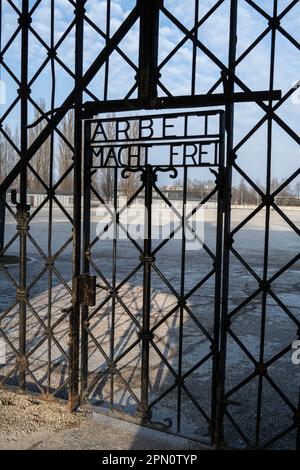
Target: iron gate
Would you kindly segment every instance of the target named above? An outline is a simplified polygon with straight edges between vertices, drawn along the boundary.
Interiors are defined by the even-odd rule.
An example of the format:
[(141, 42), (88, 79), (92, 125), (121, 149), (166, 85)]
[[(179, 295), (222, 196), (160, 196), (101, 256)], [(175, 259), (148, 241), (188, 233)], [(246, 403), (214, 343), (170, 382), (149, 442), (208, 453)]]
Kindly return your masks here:
[[(68, 397), (72, 410), (79, 404), (80, 354), (82, 363), (82, 387), (87, 395), (104, 370), (87, 372), (88, 340), (100, 351), (87, 323), (88, 307), (83, 306), (83, 325), (80, 321), (82, 303), (92, 303), (93, 278), (81, 276), (90, 267), (100, 276), (98, 264), (86, 254), (82, 261), (81, 239), (82, 121), (98, 114), (138, 110), (195, 109), (218, 106), (225, 111), (226, 141), (225, 145), (226, 167), (224, 180), (216, 179), (223, 192), (223, 252), (220, 325), (217, 354), (214, 365), (216, 373), (207, 373), (218, 385), (212, 396), (215, 409), (208, 413), (211, 404), (193, 402), (204, 423), (217, 423), (214, 442), (253, 448), (299, 446), (299, 389), (298, 370), (291, 358), (294, 341), (299, 341), (299, 222), (296, 211), (289, 209), (291, 193), (296, 206), (300, 193), (293, 189), (299, 178), (299, 139), (297, 124), (299, 77), (297, 66), (300, 48), (296, 21), (300, 6), (299, 0), (263, 2), (248, 0), (191, 1), (185, 12), (172, 0), (128, 1), (126, 9), (117, 1), (102, 2), (103, 11), (99, 12), (92, 0), (50, 0), (44, 11), (45, 0), (2, 1), (0, 7), (1, 86), (7, 84), (8, 98), (0, 118), (1, 152), (7, 164), (0, 182), (1, 203), (6, 207), (6, 235), (0, 258), (1, 304), (1, 339), (6, 349), (6, 363), (1, 365), (1, 384), (10, 384), (46, 395)], [(255, 194), (255, 205), (238, 213), (230, 198), (237, 176), (241, 182), (240, 194), (249, 190)], [(97, 289), (110, 294), (114, 303), (119, 280), (105, 273)], [(164, 383), (178, 376), (169, 359), (157, 355), (168, 370)], [(110, 349), (105, 351), (111, 390), (114, 363)], [(163, 293), (167, 304), (179, 301), (177, 292)], [(57, 146), (65, 157), (61, 168), (57, 168)], [(72, 116), (73, 127), (70, 132), (60, 122)], [(147, 356), (147, 343), (154, 339), (145, 337), (138, 340)], [(215, 24), (224, 40), (216, 44)], [(137, 329), (144, 324), (127, 313)], [(152, 196), (160, 191), (160, 185), (152, 183)], [(85, 242), (89, 244), (88, 223), (85, 219)], [(40, 157), (47, 153), (46, 165), (39, 165)], [(159, 421), (171, 417), (165, 400), (166, 413)], [(40, 90), (49, 92), (43, 103)], [(112, 261), (115, 257), (113, 240), (110, 252)], [(182, 304), (179, 309), (185, 313), (190, 306)], [(118, 186), (111, 200), (118, 201)], [(154, 277), (156, 265), (148, 261)], [(91, 184), (85, 181), (85, 191), (91, 190)], [(134, 406), (128, 401), (129, 412), (134, 412)], [(184, 390), (180, 379), (176, 390)], [(122, 179), (116, 168), (114, 178)], [(183, 430), (188, 428), (188, 423), (180, 423)], [(206, 431), (194, 429), (198, 436)]]
[[(216, 418), (217, 364), (219, 341), (223, 223), (224, 140), (225, 136), (224, 115), (222, 111), (201, 112), (103, 119), (85, 122), (85, 169), (83, 239), (84, 248), (83, 269), (86, 277), (92, 271), (97, 280), (97, 294), (94, 307), (83, 306), (82, 327), (82, 393), (93, 402), (139, 416), (143, 423), (155, 423), (175, 432), (190, 433), (194, 427), (203, 429), (214, 435)], [(194, 202), (189, 202), (191, 189), (189, 185), (190, 174), (207, 168), (215, 175), (216, 183), (201, 198), (198, 191)], [(179, 170), (182, 174), (182, 183), (175, 200), (159, 183), (162, 174), (172, 179), (178, 178)], [(204, 231), (203, 208), (211, 205), (215, 234), (206, 242)], [(101, 206), (108, 214), (101, 227), (91, 224), (92, 203), (98, 205), (96, 220), (101, 220)], [(211, 304), (194, 305), (201, 297), (204, 288)], [(168, 225), (167, 217), (171, 214), (178, 220)], [(108, 255), (113, 263), (108, 270), (105, 264)], [(142, 226), (137, 238), (134, 228)], [(153, 233), (158, 230), (164, 229), (164, 234)], [(198, 258), (194, 267), (192, 260), (194, 256)], [(201, 394), (197, 386), (202, 382)], [(108, 233), (110, 241), (104, 241)], [(128, 223), (131, 214), (134, 220)], [(202, 249), (205, 255), (198, 256)]]

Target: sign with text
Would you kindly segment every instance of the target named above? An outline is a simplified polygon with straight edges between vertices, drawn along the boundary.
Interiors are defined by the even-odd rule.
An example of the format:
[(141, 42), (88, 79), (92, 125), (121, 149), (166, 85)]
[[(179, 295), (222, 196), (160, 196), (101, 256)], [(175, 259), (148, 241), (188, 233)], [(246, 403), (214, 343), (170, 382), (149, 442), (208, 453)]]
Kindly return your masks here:
[(224, 111), (207, 111), (205, 112), (197, 112), (173, 114), (122, 117), (90, 120), (85, 122), (85, 146), (90, 158), (90, 166), (94, 168), (108, 168), (141, 167), (149, 164), (169, 167), (218, 166), (220, 161), (220, 155), (223, 151), (224, 141)]

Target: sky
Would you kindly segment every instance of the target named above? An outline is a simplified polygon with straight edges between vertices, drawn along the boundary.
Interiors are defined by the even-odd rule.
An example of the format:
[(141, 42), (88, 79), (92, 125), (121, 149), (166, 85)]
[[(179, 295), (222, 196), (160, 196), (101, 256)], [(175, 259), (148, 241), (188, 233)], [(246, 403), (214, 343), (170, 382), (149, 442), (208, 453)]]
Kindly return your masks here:
[[(282, 21), (280, 26), (296, 39), (294, 45), (280, 32), (276, 32), (275, 80), (274, 87), (285, 93), (300, 79), (299, 43), (300, 39), (300, 0)], [(237, 67), (236, 74), (250, 90), (267, 90), (269, 85), (271, 34), (269, 33), (259, 44)], [(199, 29), (198, 38), (211, 52), (226, 65), (227, 60), (230, 0), (224, 0), (221, 5)], [(188, 40), (161, 70), (161, 82), (174, 95), (190, 95), (192, 61), (192, 43)], [(274, 123), (272, 176), (285, 179), (299, 167), (299, 145), (288, 136), (278, 125)], [(74, 86), (72, 74), (74, 70), (74, 27), (57, 50), (58, 60), (55, 65), (55, 102), (58, 107)], [(255, 180), (264, 181), (266, 164), (266, 123), (238, 151), (239, 165)], [(268, 26), (268, 21), (244, 0), (239, 0), (238, 5), (238, 31), (237, 54), (238, 58)], [(108, 99), (123, 98), (135, 82), (135, 71), (115, 51), (110, 58), (110, 77)], [(256, 103), (236, 105), (235, 128), (235, 144), (241, 140), (265, 113)], [(198, 49), (196, 76), (196, 93), (206, 93), (220, 77), (220, 69)], [(38, 34), (46, 45), (50, 45), (51, 0), (31, 1), (30, 7), (37, 5), (32, 16), (32, 30)], [(182, 33), (165, 15), (161, 14), (159, 38), (159, 64), (163, 61), (183, 37)], [(70, 0), (54, 0), (55, 43), (59, 40), (70, 25), (74, 17), (74, 8)], [(103, 37), (86, 21), (84, 36), (84, 70), (88, 68), (105, 44)], [(10, 3), (20, 9), (22, 0), (11, 1), (3, 0), (1, 48), (5, 48), (6, 43), (18, 26), (18, 15)], [(164, 0), (165, 7), (188, 29), (193, 28), (195, 0)], [(31, 94), (33, 101), (43, 97), (50, 109), (52, 83), (51, 70), (49, 62), (39, 77), (31, 84)], [(31, 79), (47, 57), (47, 50), (32, 31), (29, 36), (29, 75)], [(299, 135), (300, 98), (295, 94), (276, 113)], [(114, 33), (130, 12), (134, 5), (134, 0), (113, 0), (111, 4), (110, 35)], [(96, 0), (86, 0), (86, 16), (105, 33), (106, 15), (106, 1)], [(121, 49), (135, 65), (138, 60), (138, 44), (139, 26), (138, 21), (120, 44)], [(20, 78), (20, 33), (5, 52), (4, 57), (5, 64), (11, 69), (16, 77)], [(0, 106), (1, 116), (17, 96), (17, 85), (11, 76), (0, 66), (1, 79), (6, 85), (6, 103)], [(103, 68), (88, 87), (97, 97), (103, 98)], [(18, 104), (4, 122), (13, 127), (18, 125), (20, 109)], [(200, 0), (200, 19), (218, 2), (214, 0)], [(272, 14), (273, 0), (255, 1), (267, 14)], [(292, 0), (278, 0), (279, 13), (290, 4)], [(33, 107), (30, 105), (30, 119), (33, 119)], [(62, 67), (68, 67), (70, 74)], [(215, 91), (222, 92), (222, 87)]]

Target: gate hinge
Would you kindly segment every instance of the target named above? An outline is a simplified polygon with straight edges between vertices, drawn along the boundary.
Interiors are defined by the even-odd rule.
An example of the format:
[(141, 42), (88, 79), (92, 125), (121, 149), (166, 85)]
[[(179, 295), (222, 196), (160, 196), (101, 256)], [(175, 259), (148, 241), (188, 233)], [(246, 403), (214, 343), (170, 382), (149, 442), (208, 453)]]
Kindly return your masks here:
[(74, 301), (79, 303), (79, 304), (92, 307), (96, 305), (96, 277), (85, 273), (74, 278)]

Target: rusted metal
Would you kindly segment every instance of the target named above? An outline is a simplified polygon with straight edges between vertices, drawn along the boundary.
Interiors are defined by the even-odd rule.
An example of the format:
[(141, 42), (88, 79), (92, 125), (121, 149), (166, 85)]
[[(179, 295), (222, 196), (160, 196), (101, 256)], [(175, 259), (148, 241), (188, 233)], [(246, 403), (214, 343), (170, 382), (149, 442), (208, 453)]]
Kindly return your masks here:
[(82, 274), (74, 279), (74, 286), (73, 290), (74, 298), (74, 302), (78, 302), (81, 306), (91, 306), (89, 307), (95, 306), (96, 300), (96, 276), (92, 276), (88, 274)]

